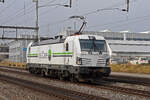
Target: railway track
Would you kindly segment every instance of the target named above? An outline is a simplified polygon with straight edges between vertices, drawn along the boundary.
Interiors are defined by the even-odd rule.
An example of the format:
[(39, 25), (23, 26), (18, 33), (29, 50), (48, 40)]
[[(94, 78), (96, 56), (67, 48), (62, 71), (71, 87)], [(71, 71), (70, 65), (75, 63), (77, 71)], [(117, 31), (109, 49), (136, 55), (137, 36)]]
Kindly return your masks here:
[[(104, 81), (109, 82), (113, 82), (126, 83), (133, 84), (137, 85), (150, 86), (150, 79), (144, 78), (129, 77), (123, 76), (111, 76), (107, 78), (103, 78)], [(24, 70), (25, 69), (20, 69), (20, 70), (21, 71), (17, 71), (15, 70), (19, 70), (17, 67), (17, 69), (15, 68), (11, 68), (7, 67), (7, 68), (2, 69), (4, 68), (0, 68), (0, 71), (8, 72), (21, 74), (33, 76), (33, 74), (29, 74), (28, 71)], [(9, 70), (12, 69), (14, 70)], [(37, 76), (36, 74), (35, 76)]]
[(108, 100), (108, 99), (100, 97), (95, 96), (82, 93), (74, 91), (64, 89), (48, 85), (37, 83), (30, 81), (17, 78), (4, 75), (1, 75), (0, 73), (0, 80), (5, 81), (9, 83), (21, 86), (27, 88), (37, 91), (41, 92), (42, 93), (49, 94), (49, 95), (57, 97), (63, 100)]
[[(121, 76), (117, 75), (111, 75), (111, 76), (107, 78), (103, 78), (104, 81), (111, 82), (115, 82), (126, 83), (140, 85), (146, 86), (150, 86), (150, 79), (146, 78), (141, 78), (137, 77), (139, 78), (135, 77), (131, 77), (125, 76), (119, 75)], [(0, 70), (5, 71), (8, 69), (8, 72), (9, 71), (12, 71), (10, 70), (9, 69), (18, 70), (20, 70), (23, 74), (27, 74), (23, 72), (27, 70), (26, 69), (13, 67), (2, 67), (1, 65), (1, 68), (5, 68), (5, 70), (1, 69)], [(16, 73), (18, 71), (14, 72)]]
[(125, 93), (131, 95), (137, 95), (138, 96), (150, 98), (150, 91), (146, 91), (134, 89), (121, 87), (117, 86), (113, 86), (105, 84), (103, 84), (99, 86), (94, 86), (97, 88), (105, 89), (118, 92)]
[[(80, 86), (81, 85), (82, 86), (86, 86), (99, 89), (100, 87), (100, 89), (111, 90), (111, 91), (123, 93), (131, 95), (136, 95), (137, 96), (150, 98), (150, 91), (146, 91), (134, 89), (121, 87), (115, 86), (111, 86), (110, 84), (106, 84), (102, 82), (101, 81), (102, 84), (97, 83), (99, 84), (92, 84), (78, 83), (72, 83), (74, 84), (78, 84)], [(6, 69), (7, 70), (3, 69), (0, 69), (0, 71), (10, 72), (15, 73), (27, 75), (29, 75), (34, 76), (28, 73), (20, 72), (16, 71), (12, 70), (14, 71), (10, 70)], [(146, 82), (147, 85), (146, 86), (149, 84), (147, 83)]]
[(139, 78), (133, 77), (119, 76), (111, 76), (107, 78), (102, 79), (105, 81), (110, 82), (115, 82), (126, 83), (138, 85), (149, 86), (150, 86), (150, 79), (146, 78)]

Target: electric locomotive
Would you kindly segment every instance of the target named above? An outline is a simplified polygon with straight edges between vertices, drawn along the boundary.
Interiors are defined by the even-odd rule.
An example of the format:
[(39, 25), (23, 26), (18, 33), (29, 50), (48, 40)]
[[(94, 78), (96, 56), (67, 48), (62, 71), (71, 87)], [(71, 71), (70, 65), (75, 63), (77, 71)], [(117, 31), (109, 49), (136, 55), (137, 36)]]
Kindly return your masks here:
[(28, 69), (30, 73), (39, 74), (43, 76), (49, 76), (61, 79), (68, 79), (72, 81), (91, 81), (100, 79), (103, 77), (108, 77), (111, 71), (110, 67), (109, 66), (109, 61), (110, 57), (109, 52), (110, 48), (104, 37), (95, 35), (77, 35), (73, 36), (69, 36), (64, 38), (63, 36), (58, 36), (53, 39), (30, 43), (27, 48), (27, 69)]

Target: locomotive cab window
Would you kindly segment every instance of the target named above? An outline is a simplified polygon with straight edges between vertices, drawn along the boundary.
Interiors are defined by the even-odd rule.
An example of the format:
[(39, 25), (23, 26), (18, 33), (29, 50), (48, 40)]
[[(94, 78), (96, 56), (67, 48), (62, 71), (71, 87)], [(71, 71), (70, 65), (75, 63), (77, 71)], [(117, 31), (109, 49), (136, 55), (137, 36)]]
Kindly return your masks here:
[(97, 52), (101, 51), (102, 52), (106, 52), (107, 50), (107, 48), (105, 40), (93, 40), (95, 39), (91, 40), (85, 39), (80, 39), (81, 52), (82, 51), (92, 51)]
[(66, 51), (70, 50), (69, 49), (69, 45), (70, 44), (66, 43)]

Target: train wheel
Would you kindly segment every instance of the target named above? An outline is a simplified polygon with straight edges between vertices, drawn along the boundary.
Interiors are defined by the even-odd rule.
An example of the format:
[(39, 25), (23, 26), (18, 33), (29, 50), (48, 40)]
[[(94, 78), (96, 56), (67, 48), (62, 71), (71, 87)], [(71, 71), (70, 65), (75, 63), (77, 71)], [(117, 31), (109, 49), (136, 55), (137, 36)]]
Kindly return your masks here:
[(70, 77), (70, 81), (73, 82), (78, 82), (78, 81), (74, 74), (71, 74)]
[(70, 76), (70, 81), (73, 82), (74, 82), (74, 80), (73, 76)]
[(63, 74), (59, 75), (59, 79), (62, 80), (64, 80), (63, 76), (61, 75)]
[(44, 77), (46, 76), (45, 71), (43, 68), (41, 71), (41, 76)]
[(32, 74), (34, 74), (34, 72), (32, 68), (29, 68), (29, 72)]

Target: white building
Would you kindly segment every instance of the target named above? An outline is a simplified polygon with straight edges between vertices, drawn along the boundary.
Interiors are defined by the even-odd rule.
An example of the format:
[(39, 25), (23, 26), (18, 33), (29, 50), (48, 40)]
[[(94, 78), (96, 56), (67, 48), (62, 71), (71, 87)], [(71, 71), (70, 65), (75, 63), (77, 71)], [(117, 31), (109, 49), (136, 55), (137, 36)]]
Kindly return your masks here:
[[(117, 32), (113, 32), (107, 31), (103, 32), (85, 31), (81, 33), (84, 34), (89, 34), (100, 35), (104, 37), (107, 41), (108, 42), (111, 49), (111, 53), (112, 59), (124, 61), (127, 61), (129, 58), (134, 57), (150, 57), (150, 33), (135, 33)], [(26, 51), (27, 45), (32, 41), (29, 41), (25, 40), (21, 41), (17, 40), (19, 41), (13, 41), (9, 43), (9, 59), (10, 61), (19, 62), (26, 62)], [(72, 34), (76, 32), (70, 30), (69, 31), (65, 31), (60, 34), (60, 35), (64, 35), (67, 36)], [(27, 38), (31, 38), (35, 36), (31, 35), (22, 35), (21, 37)]]
[[(81, 33), (83, 34), (100, 35), (104, 37), (107, 41), (108, 42), (111, 49), (111, 53), (112, 59), (124, 61), (126, 61), (130, 58), (135, 57), (150, 57), (150, 33), (139, 33), (123, 32), (125, 31), (119, 32), (112, 32), (108, 31), (104, 32), (85, 31)], [(76, 32), (73, 31), (66, 31), (62, 33), (60, 33), (65, 35), (67, 35), (65, 36), (72, 34)]]
[(0, 43), (0, 61), (8, 60), (9, 56), (9, 49), (8, 44), (2, 43)]
[[(9, 61), (14, 62), (26, 62), (26, 51), (28, 44), (32, 41), (30, 40), (18, 40), (14, 41), (11, 41), (9, 44)], [(32, 35), (21, 35), (20, 38), (33, 38), (36, 36)]]

